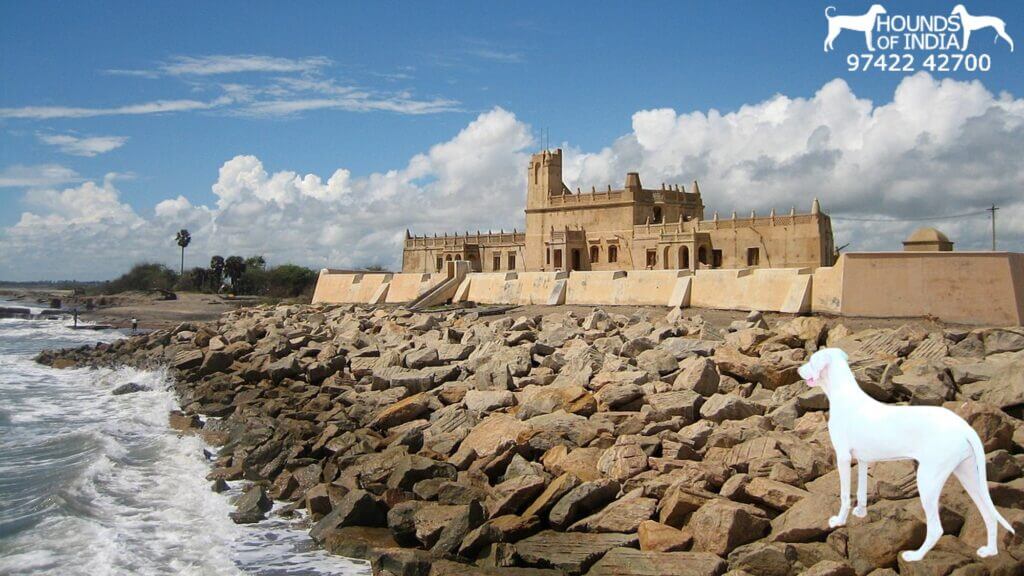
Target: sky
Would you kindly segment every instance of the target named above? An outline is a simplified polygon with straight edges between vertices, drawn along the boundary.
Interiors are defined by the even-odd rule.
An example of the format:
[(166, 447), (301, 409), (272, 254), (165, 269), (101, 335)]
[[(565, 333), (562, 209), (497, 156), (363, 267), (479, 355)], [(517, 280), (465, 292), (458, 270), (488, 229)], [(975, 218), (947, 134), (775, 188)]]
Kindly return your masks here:
[[(916, 71), (848, 71), (847, 56), (865, 52), (864, 34), (845, 29), (825, 53), (828, 3), (841, 15), (866, 13), (871, 2), (389, 2), (343, 3), (20, 2), (0, 0), (0, 280), (112, 279), (138, 261), (178, 264), (175, 231), (187, 227), (193, 235), (185, 266), (206, 265), (213, 254), (264, 255), (271, 265), (289, 262), (315, 267), (399, 266), (405, 230), (424, 233), (522, 228), (527, 160), (546, 144), (565, 149), (565, 182), (572, 188), (621, 186), (627, 171), (639, 171), (646, 186), (699, 181), (708, 214), (807, 210), (815, 196), (832, 218), (838, 244), (849, 250), (895, 250), (917, 225), (936, 225), (965, 250), (989, 249), (992, 235), (985, 207), (998, 204), (999, 248), (1024, 252), (1024, 50), (1015, 52), (990, 29), (974, 31), (966, 54), (991, 59), (989, 71), (922, 71), (928, 51), (914, 51)], [(999, 16), (1018, 43), (1024, 42), (1024, 2), (968, 2), (969, 13)], [(954, 2), (884, 2), (890, 15), (949, 14)], [(938, 221), (906, 221), (933, 216), (958, 216)]]

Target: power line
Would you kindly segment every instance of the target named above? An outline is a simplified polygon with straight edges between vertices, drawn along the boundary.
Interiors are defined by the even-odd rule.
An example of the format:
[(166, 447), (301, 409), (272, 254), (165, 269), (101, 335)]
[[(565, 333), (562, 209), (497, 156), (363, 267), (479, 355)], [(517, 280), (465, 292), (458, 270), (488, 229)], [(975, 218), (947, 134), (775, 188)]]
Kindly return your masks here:
[(829, 214), (830, 219), (837, 220), (865, 222), (884, 222), (895, 223), (921, 221), (947, 220), (986, 215), (992, 210), (990, 209), (983, 210), (966, 213), (952, 215), (936, 216), (913, 218), (864, 218), (854, 217), (836, 216)]

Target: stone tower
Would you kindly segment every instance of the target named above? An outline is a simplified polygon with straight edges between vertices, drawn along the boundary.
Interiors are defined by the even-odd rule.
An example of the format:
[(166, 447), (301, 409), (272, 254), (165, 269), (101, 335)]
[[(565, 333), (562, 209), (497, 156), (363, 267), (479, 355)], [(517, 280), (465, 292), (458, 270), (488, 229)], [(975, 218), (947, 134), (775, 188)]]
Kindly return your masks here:
[(527, 208), (536, 208), (548, 206), (548, 197), (563, 194), (564, 185), (562, 179), (562, 152), (560, 148), (553, 151), (547, 150), (531, 155), (531, 161), (529, 166), (528, 181)]

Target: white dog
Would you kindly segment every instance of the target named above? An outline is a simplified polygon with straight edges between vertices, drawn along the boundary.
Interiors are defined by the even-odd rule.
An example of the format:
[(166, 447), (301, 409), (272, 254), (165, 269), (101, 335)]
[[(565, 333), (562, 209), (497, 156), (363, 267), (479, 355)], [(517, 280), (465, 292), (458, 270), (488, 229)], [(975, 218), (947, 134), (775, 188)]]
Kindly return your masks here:
[(834, 40), (840, 33), (844, 29), (864, 32), (868, 51), (874, 51), (872, 40), (876, 17), (880, 14), (887, 14), (886, 8), (879, 4), (873, 4), (866, 14), (856, 16), (848, 15), (834, 16), (830, 14), (830, 10), (834, 11), (836, 7), (828, 6), (825, 10), (825, 15), (828, 22), (828, 34), (824, 44), (824, 51), (828, 52), (833, 48), (832, 44)]
[(901, 553), (905, 561), (919, 561), (935, 544), (943, 534), (939, 513), (940, 493), (950, 473), (954, 473), (979, 510), (987, 530), (987, 544), (976, 551), (980, 557), (997, 555), (997, 521), (1013, 533), (1012, 527), (996, 510), (987, 488), (985, 454), (980, 438), (968, 423), (951, 411), (941, 407), (923, 406), (893, 406), (878, 402), (861, 390), (847, 363), (847, 356), (841, 349), (827, 348), (815, 352), (807, 363), (799, 368), (799, 373), (809, 386), (820, 386), (828, 397), (830, 409), (828, 429), (836, 455), (840, 479), (841, 503), (839, 513), (828, 520), (831, 528), (845, 525), (850, 511), (850, 480), (852, 459), (858, 460), (857, 507), (852, 511), (859, 518), (866, 515), (868, 465), (878, 461), (912, 459), (918, 461), (917, 486), (927, 522), (927, 536), (919, 549)]
[(968, 13), (966, 9), (962, 4), (957, 4), (950, 14), (958, 16), (962, 24), (964, 33), (962, 50), (966, 51), (968, 47), (969, 41), (972, 31), (982, 29), (987, 27), (991, 27), (996, 31), (997, 35), (992, 41), (996, 42), (1000, 36), (1009, 44), (1011, 52), (1015, 49), (1012, 38), (1008, 36), (1005, 30), (1005, 22), (1000, 18), (992, 16), (975, 16)]

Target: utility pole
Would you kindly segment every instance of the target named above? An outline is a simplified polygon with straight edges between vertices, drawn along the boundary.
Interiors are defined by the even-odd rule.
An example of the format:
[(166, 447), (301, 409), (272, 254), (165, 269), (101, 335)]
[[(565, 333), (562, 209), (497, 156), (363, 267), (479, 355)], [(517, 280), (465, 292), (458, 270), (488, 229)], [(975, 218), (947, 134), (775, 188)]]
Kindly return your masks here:
[(991, 250), (996, 252), (996, 212), (999, 208), (993, 204), (990, 208), (986, 210), (991, 212), (992, 238), (992, 246)]

